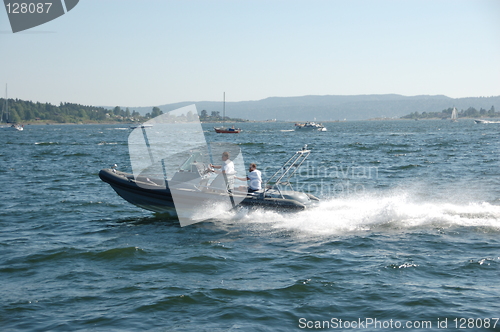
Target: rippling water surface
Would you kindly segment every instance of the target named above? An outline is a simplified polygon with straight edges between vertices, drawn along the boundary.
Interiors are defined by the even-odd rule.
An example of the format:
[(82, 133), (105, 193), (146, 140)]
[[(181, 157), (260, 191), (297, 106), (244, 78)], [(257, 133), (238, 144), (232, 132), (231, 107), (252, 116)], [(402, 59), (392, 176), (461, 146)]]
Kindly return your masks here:
[(238, 135), (217, 135), (205, 124), (207, 140), (239, 142), (247, 164), (255, 161), (268, 177), (296, 150), (307, 144), (314, 151), (294, 181), (295, 188), (316, 194), (323, 199), (318, 208), (294, 214), (245, 210), (222, 214), (221, 218), (181, 228), (176, 220), (166, 219), (126, 203), (98, 178), (98, 171), (117, 163), (121, 170), (130, 171), (127, 141), (129, 131), (126, 125), (25, 126), (25, 132), (0, 131), (0, 304), (0, 330), (5, 331), (277, 331), (306, 330), (327, 323), (378, 320), (380, 325), (367, 325), (364, 330), (383, 330), (391, 319), (411, 330), (430, 322), (433, 330), (446, 321), (450, 331), (464, 319), (474, 318), (472, 330), (492, 326), (500, 314), (500, 159), (500, 124), (477, 125), (466, 120), (455, 123), (444, 121), (401, 121), (328, 123), (326, 133), (295, 133), (287, 123), (242, 124), (244, 132)]

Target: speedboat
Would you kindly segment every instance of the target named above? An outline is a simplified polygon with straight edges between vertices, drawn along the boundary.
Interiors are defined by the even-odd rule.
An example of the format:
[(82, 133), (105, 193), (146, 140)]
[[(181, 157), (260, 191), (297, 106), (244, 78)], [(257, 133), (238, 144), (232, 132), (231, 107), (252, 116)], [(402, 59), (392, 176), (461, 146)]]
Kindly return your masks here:
[(474, 120), (476, 124), (483, 124), (496, 123), (500, 123), (500, 121), (483, 120), (480, 119), (476, 119)]
[(241, 129), (239, 128), (235, 128), (234, 126), (230, 128), (222, 127), (214, 127), (214, 129), (216, 133), (240, 133), (241, 131)]
[(11, 130), (22, 131), (24, 130), (24, 126), (19, 124), (13, 124), (9, 127), (7, 127)]
[[(206, 160), (207, 156), (201, 151), (191, 151), (189, 156), (170, 179), (166, 179), (166, 170), (155, 176), (150, 173), (146, 175), (136, 175), (117, 170), (116, 163), (111, 169), (104, 169), (99, 172), (99, 177), (113, 188), (117, 194), (130, 203), (146, 210), (177, 216), (183, 225), (180, 215), (188, 211), (195, 214), (203, 214), (203, 208), (212, 208), (218, 204), (226, 204), (229, 210), (240, 207), (269, 209), (286, 212), (306, 210), (318, 204), (319, 199), (311, 194), (293, 190), (290, 179), (307, 158), (311, 151), (305, 146), (302, 150), (296, 151), (291, 158), (287, 160), (281, 168), (267, 180), (262, 190), (248, 194), (246, 188), (240, 190), (234, 187), (233, 175), (220, 174), (213, 179), (213, 170)], [(184, 223), (184, 225), (202, 221), (203, 217), (198, 221)]]
[(308, 122), (304, 123), (296, 123), (295, 126), (295, 131), (327, 131), (327, 129), (321, 124), (313, 122)]

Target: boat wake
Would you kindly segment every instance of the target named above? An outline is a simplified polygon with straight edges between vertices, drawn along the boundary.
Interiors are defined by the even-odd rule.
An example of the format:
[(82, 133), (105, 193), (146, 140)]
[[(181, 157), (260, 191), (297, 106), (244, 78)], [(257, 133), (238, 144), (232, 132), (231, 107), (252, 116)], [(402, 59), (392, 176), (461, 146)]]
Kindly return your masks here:
[(306, 235), (329, 235), (366, 232), (382, 232), (401, 231), (432, 228), (437, 229), (445, 229), (457, 227), (469, 227), (480, 228), (485, 232), (500, 232), (500, 206), (484, 202), (480, 203), (458, 204), (451, 203), (415, 201), (410, 194), (401, 194), (376, 197), (372, 195), (362, 197), (358, 196), (347, 198), (332, 198), (322, 201), (317, 208), (292, 214), (282, 214), (277, 212), (260, 210), (250, 212), (241, 211), (227, 217), (226, 221), (233, 223), (237, 220), (250, 224), (259, 224), (267, 228), (287, 230)]

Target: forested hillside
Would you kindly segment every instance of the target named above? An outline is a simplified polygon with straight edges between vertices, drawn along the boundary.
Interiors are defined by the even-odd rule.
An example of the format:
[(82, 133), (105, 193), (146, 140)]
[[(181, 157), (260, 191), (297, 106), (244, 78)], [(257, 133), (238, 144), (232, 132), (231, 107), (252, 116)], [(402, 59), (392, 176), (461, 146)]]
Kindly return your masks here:
[(128, 108), (124, 110), (117, 106), (113, 109), (107, 109), (102, 107), (88, 106), (71, 103), (60, 103), (59, 107), (48, 103), (44, 103), (20, 100), (21, 99), (8, 99), (8, 106), (5, 102), (5, 99), (0, 98), (1, 115), (0, 115), (2, 122), (20, 123), (25, 122), (48, 122), (65, 123), (94, 122), (119, 121), (140, 121), (144, 119), (138, 112), (134, 111), (131, 112)]

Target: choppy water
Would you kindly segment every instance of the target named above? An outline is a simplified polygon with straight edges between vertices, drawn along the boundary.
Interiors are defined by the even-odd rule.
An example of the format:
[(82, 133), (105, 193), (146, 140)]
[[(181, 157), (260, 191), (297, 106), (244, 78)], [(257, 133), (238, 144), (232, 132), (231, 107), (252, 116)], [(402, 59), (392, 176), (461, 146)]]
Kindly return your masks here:
[(25, 132), (0, 131), (0, 331), (276, 331), (307, 330), (320, 324), (344, 322), (343, 330), (360, 321), (365, 330), (387, 330), (390, 319), (408, 330), (417, 330), (430, 322), (432, 331), (445, 321), (451, 331), (457, 326), (477, 331), (479, 326), (492, 328), (500, 314), (500, 141), (500, 124), (476, 125), (471, 121), (396, 121), (388, 122), (352, 122), (327, 124), (328, 132), (307, 134), (290, 131), (294, 124), (242, 124), (244, 132), (238, 135), (215, 135), (206, 124), (208, 140), (231, 140), (240, 144), (247, 162), (256, 162), (267, 176), (306, 142), (314, 152), (296, 180), (295, 188), (310, 191), (323, 198), (317, 209), (289, 215), (260, 211), (250, 214), (243, 211), (227, 214), (222, 218), (181, 228), (176, 220), (166, 220), (126, 203), (98, 178), (98, 170), (117, 163), (122, 171), (130, 171), (127, 146), (128, 129), (123, 125), (25, 126)]

